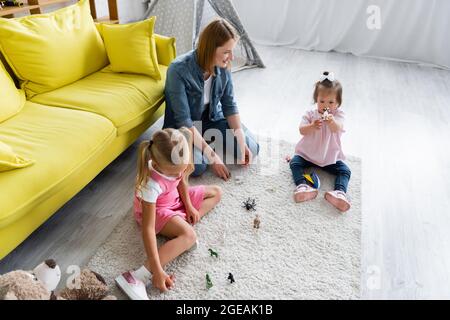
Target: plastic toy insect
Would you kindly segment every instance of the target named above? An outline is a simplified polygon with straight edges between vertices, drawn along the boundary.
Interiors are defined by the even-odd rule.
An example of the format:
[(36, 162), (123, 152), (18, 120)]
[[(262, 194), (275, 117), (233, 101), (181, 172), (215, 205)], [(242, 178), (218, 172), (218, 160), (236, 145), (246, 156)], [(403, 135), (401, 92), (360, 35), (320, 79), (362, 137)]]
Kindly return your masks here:
[(254, 220), (254, 227), (255, 229), (259, 229), (260, 227), (261, 219), (260, 221), (259, 216), (257, 213), (256, 216)]
[(234, 283), (235, 281), (234, 277), (231, 272), (230, 274), (229, 272), (228, 278), (226, 279), (230, 280), (230, 283)]
[(211, 279), (208, 273), (206, 275), (206, 286), (208, 290), (213, 287), (213, 284)]
[(208, 249), (209, 253), (210, 251), (210, 256), (216, 256), (214, 257), (218, 258), (218, 253), (211, 249)]
[(243, 207), (248, 211), (253, 210), (251, 211), (256, 211), (256, 200), (254, 199), (248, 198), (247, 200), (243, 202)]

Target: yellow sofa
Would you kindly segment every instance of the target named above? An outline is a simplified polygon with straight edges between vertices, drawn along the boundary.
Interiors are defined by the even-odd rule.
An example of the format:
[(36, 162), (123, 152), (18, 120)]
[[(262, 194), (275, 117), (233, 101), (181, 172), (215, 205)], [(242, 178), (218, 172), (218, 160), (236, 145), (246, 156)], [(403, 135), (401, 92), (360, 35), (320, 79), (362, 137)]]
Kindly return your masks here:
[[(23, 168), (0, 172), (0, 260), (7, 255), (62, 206), (85, 186), (102, 170), (141, 135), (144, 131), (164, 113), (164, 84), (167, 67), (176, 55), (174, 38), (155, 35), (157, 55), (162, 76), (162, 80), (156, 80), (144, 75), (120, 73), (113, 73), (108, 66), (65, 86), (29, 97), (20, 112), (0, 123), (0, 141), (10, 146), (17, 154), (36, 161), (33, 165)], [(7, 72), (0, 67), (0, 72)]]

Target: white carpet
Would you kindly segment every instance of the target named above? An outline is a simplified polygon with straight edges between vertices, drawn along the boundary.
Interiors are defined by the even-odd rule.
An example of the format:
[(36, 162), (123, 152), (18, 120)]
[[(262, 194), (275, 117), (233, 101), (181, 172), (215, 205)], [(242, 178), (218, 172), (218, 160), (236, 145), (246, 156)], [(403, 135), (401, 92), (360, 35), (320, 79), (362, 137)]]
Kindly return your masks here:
[[(294, 187), (289, 166), (283, 156), (293, 154), (294, 146), (286, 142), (280, 142), (279, 149), (272, 147), (272, 155), (267, 154), (264, 141), (260, 141), (262, 145), (260, 163), (248, 169), (232, 168), (232, 177), (243, 176), (244, 183), (240, 185), (233, 179), (228, 182), (222, 182), (209, 171), (199, 179), (191, 178), (191, 184), (219, 184), (223, 189), (224, 193), (221, 203), (195, 226), (200, 244), (196, 250), (184, 254), (171, 263), (166, 269), (168, 273), (174, 273), (177, 279), (175, 289), (161, 295), (155, 288), (149, 290), (150, 299), (358, 299), (360, 292), (361, 226), (361, 161), (349, 156), (346, 162), (353, 172), (348, 192), (352, 199), (352, 209), (343, 215), (339, 213), (323, 198), (324, 192), (332, 189), (334, 177), (318, 170), (322, 184), (320, 193), (315, 200), (301, 204), (294, 203), (292, 196)], [(92, 258), (87, 265), (104, 276), (111, 286), (113, 293), (120, 298), (126, 298), (114, 284), (114, 278), (122, 272), (142, 265), (145, 255), (139, 229), (133, 219), (130, 200), (130, 211)], [(261, 218), (261, 229), (253, 229), (254, 212), (246, 212), (241, 203), (248, 197), (257, 198), (257, 212)], [(214, 286), (207, 291), (205, 278), (206, 273), (210, 274)], [(219, 259), (209, 256), (208, 247), (219, 253)], [(227, 279), (229, 271), (233, 274), (236, 282), (231, 285)]]

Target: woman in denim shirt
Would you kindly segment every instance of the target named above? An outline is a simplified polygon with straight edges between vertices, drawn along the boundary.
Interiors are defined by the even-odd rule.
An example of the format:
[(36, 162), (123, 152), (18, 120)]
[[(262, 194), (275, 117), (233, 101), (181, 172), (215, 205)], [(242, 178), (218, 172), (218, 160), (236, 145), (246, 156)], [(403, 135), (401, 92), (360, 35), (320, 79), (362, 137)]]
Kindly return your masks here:
[[(227, 181), (231, 174), (224, 163), (225, 156), (231, 153), (238, 164), (247, 165), (252, 162), (252, 158), (258, 154), (259, 146), (256, 140), (241, 122), (234, 95), (230, 69), (230, 63), (233, 59), (233, 51), (238, 39), (236, 32), (230, 24), (222, 19), (217, 19), (208, 24), (200, 35), (197, 49), (180, 56), (174, 60), (168, 69), (165, 88), (166, 106), (165, 112), (164, 127), (176, 128), (187, 127), (193, 132), (195, 145), (194, 156), (195, 170), (192, 175), (199, 176), (207, 169), (207, 164), (211, 165), (216, 175)], [(213, 142), (215, 151), (210, 147)]]

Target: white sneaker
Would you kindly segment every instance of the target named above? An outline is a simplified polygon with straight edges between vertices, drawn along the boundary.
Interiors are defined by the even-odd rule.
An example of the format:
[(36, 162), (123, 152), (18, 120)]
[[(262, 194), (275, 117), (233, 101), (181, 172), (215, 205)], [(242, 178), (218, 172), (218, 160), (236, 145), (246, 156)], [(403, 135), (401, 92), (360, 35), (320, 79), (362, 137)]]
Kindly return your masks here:
[(318, 190), (311, 187), (306, 184), (301, 184), (296, 187), (296, 188), (294, 192), (294, 198), (295, 202), (302, 202), (314, 199), (317, 195), (318, 194)]
[(128, 271), (115, 278), (115, 281), (119, 288), (132, 300), (150, 300), (148, 297), (145, 284), (140, 280), (135, 277), (132, 272)]
[(334, 190), (336, 191), (330, 191), (326, 192), (325, 197), (325, 199), (340, 211), (345, 212), (349, 210), (351, 206), (350, 200), (348, 196), (347, 196), (345, 192), (338, 190)]

